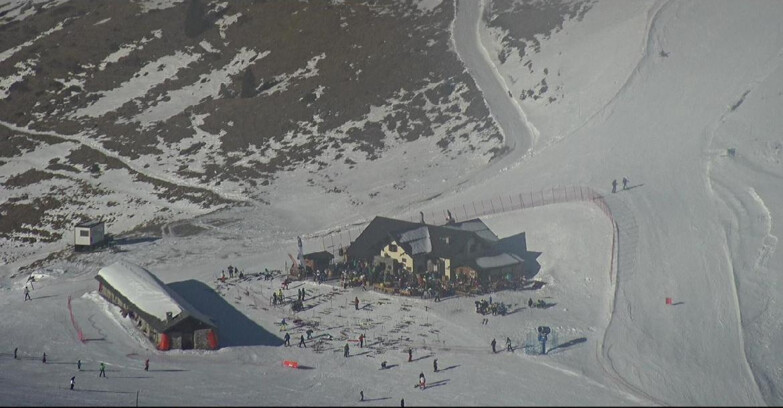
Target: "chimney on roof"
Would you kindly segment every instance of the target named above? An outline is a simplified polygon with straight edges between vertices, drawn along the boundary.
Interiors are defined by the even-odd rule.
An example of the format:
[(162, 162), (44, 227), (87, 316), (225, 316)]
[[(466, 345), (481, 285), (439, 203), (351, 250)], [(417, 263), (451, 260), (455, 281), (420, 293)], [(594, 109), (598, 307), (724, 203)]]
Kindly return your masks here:
[(420, 211), (421, 221), (422, 224), (425, 224), (424, 215), (424, 213)]
[(445, 210), (447, 211), (447, 215), (446, 220), (447, 224), (451, 224), (455, 223), (455, 220), (450, 211), (451, 210)]
[(173, 316), (172, 312), (166, 312), (166, 317), (167, 321), (171, 320), (173, 317)]

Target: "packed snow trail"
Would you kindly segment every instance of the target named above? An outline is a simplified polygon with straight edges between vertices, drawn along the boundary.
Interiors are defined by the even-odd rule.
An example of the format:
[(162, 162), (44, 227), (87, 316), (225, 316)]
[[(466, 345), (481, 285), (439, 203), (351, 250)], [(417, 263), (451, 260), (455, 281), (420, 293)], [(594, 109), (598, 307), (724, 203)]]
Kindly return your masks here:
[(537, 130), (527, 119), (521, 108), (514, 98), (508, 97), (508, 89), (497, 69), (492, 63), (487, 51), (480, 41), (478, 29), (483, 12), (485, 0), (456, 0), (455, 7), (455, 18), (453, 23), (452, 38), (457, 53), (481, 92), (492, 116), (505, 138), (505, 143), (510, 151), (493, 167), (501, 167), (512, 163), (517, 160), (529, 150), (535, 142), (537, 135)]

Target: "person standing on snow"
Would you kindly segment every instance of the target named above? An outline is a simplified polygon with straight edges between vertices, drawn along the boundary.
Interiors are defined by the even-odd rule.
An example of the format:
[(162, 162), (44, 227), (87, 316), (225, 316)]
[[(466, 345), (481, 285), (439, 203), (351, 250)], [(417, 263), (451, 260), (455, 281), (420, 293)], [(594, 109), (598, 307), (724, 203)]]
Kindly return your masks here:
[(612, 182), (612, 193), (616, 193), (617, 184), (618, 184), (616, 179), (615, 178)]
[(360, 348), (363, 348), (364, 342), (364, 334), (360, 334), (358, 340), (359, 340)]
[(438, 360), (436, 359), (434, 359), (433, 364), (434, 372), (438, 373), (438, 363), (437, 365)]
[(145, 362), (144, 370), (147, 371), (149, 371), (149, 359), (146, 359)]
[(355, 306), (355, 310), (359, 310), (358, 306), (359, 304), (359, 300), (357, 296), (354, 301)]
[(29, 290), (27, 286), (25, 286), (24, 289), (24, 301), (31, 300), (33, 299), (30, 297)]
[(44, 351), (42, 358), (42, 361), (45, 365), (46, 361), (46, 354)]
[(305, 338), (304, 335), (301, 335), (299, 344), (298, 346), (299, 348), (304, 347), (306, 348)]
[(364, 401), (364, 395), (363, 391), (364, 390), (360, 391), (360, 401)]
[(70, 390), (73, 390), (75, 385), (75, 376), (72, 376), (70, 380)]
[(100, 377), (106, 377), (105, 369), (105, 365), (102, 361), (100, 364), (99, 378)]
[(528, 303), (528, 307), (531, 308), (533, 307), (533, 303), (532, 298), (529, 298)]
[(80, 358), (77, 362), (77, 370), (81, 371), (81, 361)]
[(510, 338), (508, 336), (506, 340), (506, 345), (507, 351), (512, 352), (513, 352), (513, 350)]
[(17, 356), (18, 348), (15, 348), (14, 351), (14, 359), (17, 359)]
[(290, 346), (290, 334), (287, 332), (286, 331), (284, 338), (284, 345), (286, 346)]
[(408, 353), (408, 362), (411, 362), (412, 360), (412, 349), (409, 348)]
[(344, 357), (349, 357), (349, 346), (347, 342), (344, 347)]
[(419, 378), (419, 387), (422, 391), (423, 390), (426, 388), (426, 381), (423, 372), (421, 372)]
[(493, 338), (491, 342), (492, 352), (495, 353), (496, 353), (496, 340)]

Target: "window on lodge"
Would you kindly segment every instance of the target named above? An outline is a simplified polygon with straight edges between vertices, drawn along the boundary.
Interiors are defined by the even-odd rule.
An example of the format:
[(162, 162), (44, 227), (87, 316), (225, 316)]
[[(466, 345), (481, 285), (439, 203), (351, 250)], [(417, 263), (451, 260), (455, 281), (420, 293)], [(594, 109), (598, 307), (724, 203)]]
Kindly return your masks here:
[(81, 230), (80, 233), (80, 237), (88, 237), (89, 235), (89, 231), (85, 230)]

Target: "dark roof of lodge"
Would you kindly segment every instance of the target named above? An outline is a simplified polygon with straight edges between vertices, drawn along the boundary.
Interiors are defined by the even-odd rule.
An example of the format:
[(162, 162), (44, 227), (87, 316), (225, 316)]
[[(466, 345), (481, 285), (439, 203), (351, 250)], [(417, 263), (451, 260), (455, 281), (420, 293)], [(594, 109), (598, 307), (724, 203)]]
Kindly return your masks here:
[(350, 258), (369, 259), (379, 254), (390, 234), (394, 234), (415, 228), (424, 224), (419, 223), (399, 220), (380, 216), (376, 216), (350, 245), (347, 250), (347, 253)]
[(404, 231), (394, 235), (395, 239), (408, 253), (415, 254), (425, 251), (435, 256), (441, 257), (452, 258), (464, 253), (466, 249), (468, 241), (473, 240), (477, 244), (484, 239), (474, 232), (453, 228), (430, 225), (420, 225), (420, 229), (423, 234), (419, 241), (424, 241), (429, 240), (429, 245), (424, 244), (429, 248), (414, 248), (414, 246), (423, 246), (414, 244), (399, 242), (403, 235), (407, 235), (411, 232), (420, 232), (415, 230)]
[(327, 251), (317, 251), (319, 252), (314, 252), (302, 255), (304, 259), (312, 260), (321, 261), (325, 260), (328, 261), (334, 258), (334, 255)]
[(475, 218), (473, 219), (447, 224), (442, 227), (448, 228), (459, 229), (465, 231), (470, 231), (474, 232), (479, 236), (487, 241), (497, 241), (498, 239), (497, 235), (479, 218)]
[[(437, 256), (452, 257), (464, 251), (468, 240), (475, 239), (477, 243), (482, 240), (485, 244), (492, 245), (497, 238), (479, 219), (471, 220), (458, 224), (452, 224), (448, 226), (439, 226), (399, 220), (378, 216), (377, 215), (367, 226), (357, 238), (353, 241), (348, 249), (348, 256), (354, 258), (369, 258), (380, 254), (381, 249), (392, 239), (399, 240), (402, 234), (415, 230), (421, 227), (426, 227), (426, 231), (422, 230), (429, 238), (431, 252)], [(407, 252), (418, 252), (411, 245), (400, 243)], [(470, 225), (469, 229), (464, 227)], [(487, 230), (491, 234), (486, 234)]]

